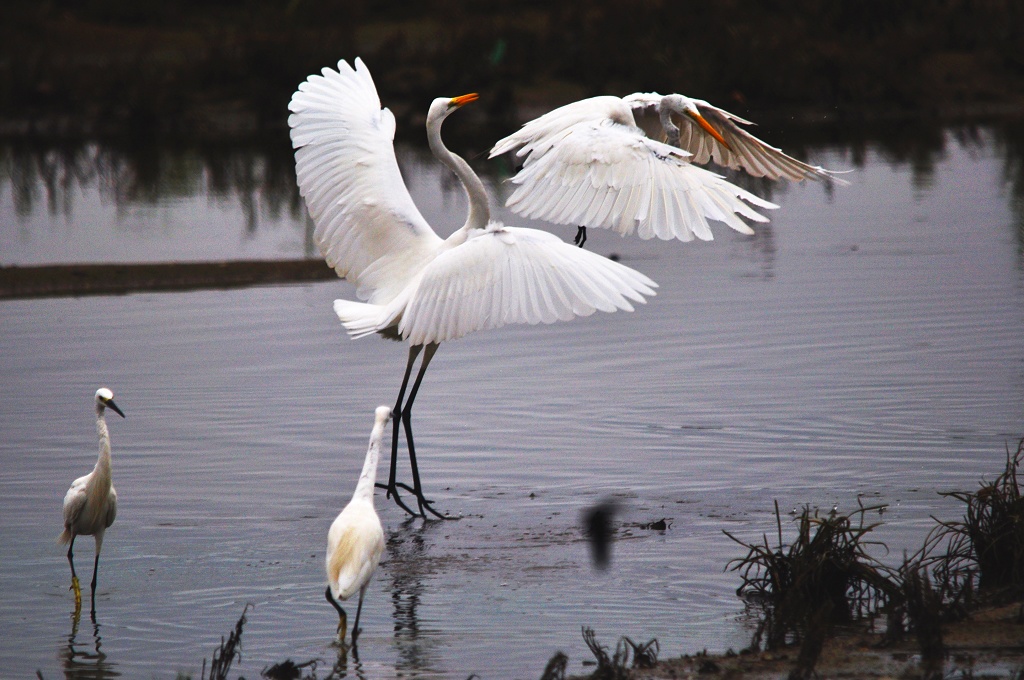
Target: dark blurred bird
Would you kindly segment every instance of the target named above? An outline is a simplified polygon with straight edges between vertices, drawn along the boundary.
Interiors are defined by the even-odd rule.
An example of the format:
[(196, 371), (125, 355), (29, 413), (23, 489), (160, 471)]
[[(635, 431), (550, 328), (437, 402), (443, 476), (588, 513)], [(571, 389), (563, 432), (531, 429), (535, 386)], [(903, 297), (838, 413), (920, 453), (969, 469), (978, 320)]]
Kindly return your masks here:
[(584, 532), (589, 542), (593, 564), (596, 569), (603, 570), (609, 566), (611, 558), (611, 549), (615, 531), (613, 524), (614, 516), (618, 509), (617, 503), (612, 500), (605, 500), (592, 507), (585, 510), (582, 517)]

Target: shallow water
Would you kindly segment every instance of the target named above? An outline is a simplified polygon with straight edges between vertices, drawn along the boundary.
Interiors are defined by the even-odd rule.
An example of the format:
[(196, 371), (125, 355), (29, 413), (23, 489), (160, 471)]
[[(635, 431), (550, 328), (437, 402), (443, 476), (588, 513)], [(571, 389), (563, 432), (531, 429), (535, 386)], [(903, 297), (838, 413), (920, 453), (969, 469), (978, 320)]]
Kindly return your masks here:
[[(1024, 293), (1020, 151), (998, 129), (950, 130), (905, 154), (874, 143), (807, 148), (813, 163), (851, 169), (849, 187), (777, 186), (770, 197), (782, 206), (752, 239), (717, 228), (714, 243), (642, 242), (591, 229), (587, 248), (611, 254), (659, 281), (658, 295), (635, 312), (481, 333), (441, 346), (413, 411), (420, 464), (429, 495), (459, 522), (414, 522), (377, 496), (389, 546), (365, 600), (358, 659), (345, 658), (345, 669), (362, 677), (535, 678), (556, 650), (567, 652), (573, 672), (589, 657), (579, 629), (589, 625), (608, 646), (622, 635), (661, 642), (661, 656), (742, 647), (749, 641), (736, 574), (722, 569), (743, 552), (721, 530), (752, 540), (774, 531), (773, 504), (854, 510), (858, 501), (887, 504), (877, 536), (889, 545), (888, 563), (919, 547), (935, 516), (955, 520), (961, 509), (936, 491), (971, 488), (1001, 472), (1006, 452), (1024, 433)], [(156, 677), (195, 675), (250, 602), (237, 672), (249, 677), (284, 658), (339, 660), (331, 643), (337, 616), (322, 597), (325, 531), (355, 487), (376, 405), (393, 403), (404, 365), (405, 347), (373, 338), (349, 341), (331, 311), (331, 300), (352, 295), (348, 283), (333, 282), (252, 289), (0, 302), (0, 375), (6, 400), (0, 412), (0, 624), (0, 664), (13, 677)], [(306, 222), (276, 178), (279, 165), (254, 151), (217, 166), (187, 153), (163, 163), (143, 192), (111, 151), (91, 146), (50, 174), (25, 171), (25, 159), (9, 152), (0, 185), (0, 263), (303, 257), (310, 252)], [(64, 549), (56, 544), (63, 493), (96, 459), (91, 395), (100, 384), (111, 386), (128, 419), (111, 418), (119, 517), (106, 536), (100, 567), (96, 627), (85, 617), (76, 628)], [(402, 162), (422, 211), (437, 226), (448, 209), (461, 210), (461, 196), (420, 151), (406, 151)], [(581, 511), (606, 498), (618, 499), (621, 525), (608, 571), (593, 569), (580, 525)], [(92, 541), (76, 542), (76, 562), (84, 582), (91, 578)], [(671, 524), (665, 532), (640, 528), (663, 517)], [(225, 182), (223, 165), (239, 169)]]

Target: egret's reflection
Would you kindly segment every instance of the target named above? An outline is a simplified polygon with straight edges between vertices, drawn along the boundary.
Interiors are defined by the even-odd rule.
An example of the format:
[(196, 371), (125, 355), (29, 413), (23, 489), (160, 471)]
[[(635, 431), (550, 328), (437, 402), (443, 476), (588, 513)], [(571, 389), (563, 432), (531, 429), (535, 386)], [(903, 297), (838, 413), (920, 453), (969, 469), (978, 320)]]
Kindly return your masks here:
[[(330, 678), (345, 678), (354, 676), (360, 680), (368, 680), (363, 667), (359, 660), (358, 647), (356, 643), (349, 645), (342, 643), (338, 643), (339, 650), (337, 660), (332, 670)], [(352, 664), (351, 670), (349, 667), (349, 657), (351, 654)]]
[(423, 579), (433, 572), (426, 539), (427, 534), (438, 522), (424, 522), (416, 527), (414, 518), (410, 518), (397, 529), (388, 533), (386, 544), (388, 563), (387, 573), (391, 582), (390, 588), (393, 610), (395, 641), (399, 656), (396, 665), (396, 670), (420, 671), (431, 670), (435, 662), (422, 630), (418, 610), (424, 590)]
[(72, 616), (72, 628), (67, 640), (67, 645), (59, 648), (58, 655), (66, 678), (83, 679), (103, 679), (120, 677), (121, 673), (117, 671), (114, 664), (108, 661), (106, 655), (101, 648), (100, 624), (96, 620), (94, 614), (91, 618), (92, 633), (91, 638), (85, 632), (79, 640), (80, 608)]

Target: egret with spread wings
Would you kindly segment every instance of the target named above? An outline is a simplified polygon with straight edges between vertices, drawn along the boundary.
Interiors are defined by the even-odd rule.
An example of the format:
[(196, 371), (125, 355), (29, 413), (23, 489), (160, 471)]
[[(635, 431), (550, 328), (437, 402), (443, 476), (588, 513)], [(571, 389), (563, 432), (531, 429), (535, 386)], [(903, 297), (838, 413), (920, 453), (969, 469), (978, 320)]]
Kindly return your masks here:
[(599, 96), (567, 104), (525, 124), (520, 130), (499, 141), (491, 150), (492, 157), (514, 150), (523, 167), (511, 180), (517, 187), (505, 204), (518, 214), (559, 224), (581, 224), (576, 243), (582, 246), (587, 226), (611, 229), (623, 235), (635, 233), (645, 239), (712, 239), (709, 220), (723, 222), (740, 233), (754, 234), (742, 217), (758, 223), (769, 221), (743, 202), (770, 210), (778, 207), (700, 167), (712, 160), (720, 166), (742, 170), (754, 176), (797, 181), (808, 179), (844, 183), (832, 171), (797, 160), (759, 140), (741, 127), (751, 123), (706, 102), (674, 94), (638, 93), (625, 97)]
[[(354, 285), (361, 302), (337, 299), (333, 308), (353, 338), (376, 334), (409, 342), (408, 362), (395, 407), (389, 482), (378, 485), (411, 515), (444, 517), (425, 500), (416, 462), (411, 423), (411, 408), (427, 367), (439, 344), (473, 332), (516, 323), (551, 323), (603, 311), (627, 310), (654, 294), (655, 283), (642, 274), (606, 258), (579, 250), (544, 231), (506, 226), (491, 219), (486, 188), (466, 161), (445, 148), (439, 133), (444, 119), (462, 106), (477, 99), (476, 94), (434, 100), (428, 111), (426, 125), (429, 145), (436, 158), (457, 175), (467, 193), (469, 208), (465, 222), (444, 240), (435, 233), (417, 209), (400, 174), (393, 144), (395, 117), (381, 103), (369, 71), (358, 57), (352, 67), (342, 59), (337, 70), (327, 68), (303, 82), (291, 100), (289, 121), (299, 187), (315, 226), (315, 239), (328, 264)], [(399, 422), (405, 430), (413, 482), (412, 488), (396, 481)], [(398, 498), (399, 486), (415, 495), (418, 505), (415, 511)], [(420, 367), (406, 400), (413, 365), (422, 352)]]

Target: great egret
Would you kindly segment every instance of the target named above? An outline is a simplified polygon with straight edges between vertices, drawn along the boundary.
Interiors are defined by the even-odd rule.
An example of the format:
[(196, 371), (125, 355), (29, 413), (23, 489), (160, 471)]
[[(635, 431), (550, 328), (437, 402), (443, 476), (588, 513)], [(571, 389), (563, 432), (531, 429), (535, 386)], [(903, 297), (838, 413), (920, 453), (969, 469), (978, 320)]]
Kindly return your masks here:
[(374, 507), (374, 495), (377, 465), (384, 428), (391, 416), (391, 409), (380, 405), (375, 412), (375, 419), (362, 471), (351, 500), (332, 523), (328, 535), (328, 544), (325, 561), (328, 583), (325, 596), (339, 614), (338, 634), (343, 643), (346, 636), (347, 614), (336, 600), (346, 600), (358, 591), (359, 597), (356, 620), (352, 632), (353, 645), (360, 631), (358, 626), (364, 594), (385, 547), (383, 528)]
[[(716, 174), (695, 166), (713, 160), (720, 166), (743, 170), (754, 176), (795, 180), (809, 179), (842, 182), (830, 171), (801, 162), (766, 144), (740, 127), (751, 123), (706, 102), (676, 94), (638, 93), (625, 97), (599, 96), (567, 104), (525, 124), (520, 130), (497, 142), (490, 152), (491, 157), (515, 150), (524, 166), (511, 180), (517, 187), (505, 204), (518, 214), (561, 224), (582, 225), (575, 241), (582, 246), (586, 226), (609, 228), (623, 235), (635, 232), (642, 238), (712, 240), (708, 219), (721, 221), (743, 234), (754, 234), (739, 215), (759, 223), (769, 221), (742, 202), (769, 209), (778, 207), (736, 186)], [(670, 144), (656, 141), (663, 136)]]
[(95, 555), (94, 570), (91, 585), (91, 612), (95, 618), (95, 594), (97, 582), (98, 564), (105, 530), (115, 521), (117, 494), (112, 482), (110, 434), (104, 417), (105, 409), (109, 408), (123, 418), (124, 414), (114, 402), (111, 390), (102, 386), (95, 394), (96, 426), (99, 442), (99, 455), (92, 472), (75, 480), (71, 485), (64, 499), (63, 506), (64, 529), (58, 539), (61, 544), (69, 544), (67, 556), (72, 571), (72, 588), (75, 595), (76, 615), (81, 606), (81, 591), (73, 560), (73, 544), (77, 535), (93, 535), (95, 542)]
[[(517, 323), (550, 323), (600, 311), (629, 310), (655, 292), (656, 284), (647, 277), (610, 259), (582, 251), (541, 230), (509, 227), (491, 219), (486, 188), (465, 160), (449, 151), (440, 138), (440, 128), (447, 115), (478, 98), (475, 94), (433, 100), (426, 121), (429, 145), (436, 158), (453, 171), (462, 183), (470, 204), (465, 222), (444, 240), (433, 231), (414, 204), (400, 174), (393, 146), (396, 119), (388, 109), (382, 108), (372, 78), (358, 57), (351, 68), (345, 60), (302, 83), (289, 104), (291, 136), (295, 150), (297, 182), (316, 227), (314, 236), (328, 264), (356, 286), (356, 295), (365, 302), (335, 300), (335, 311), (353, 339), (375, 333), (409, 342), (408, 362), (394, 410), (392, 457), (387, 492), (408, 513), (426, 517), (425, 509), (442, 518), (424, 497), (416, 463), (411, 424), (411, 408), (428, 365), (440, 343), (477, 331)], [(399, 421), (404, 426), (414, 487), (396, 482)], [(417, 497), (418, 512), (411, 510), (398, 496), (399, 485)], [(405, 396), (415, 361), (422, 351), (422, 362), (406, 401)]]

